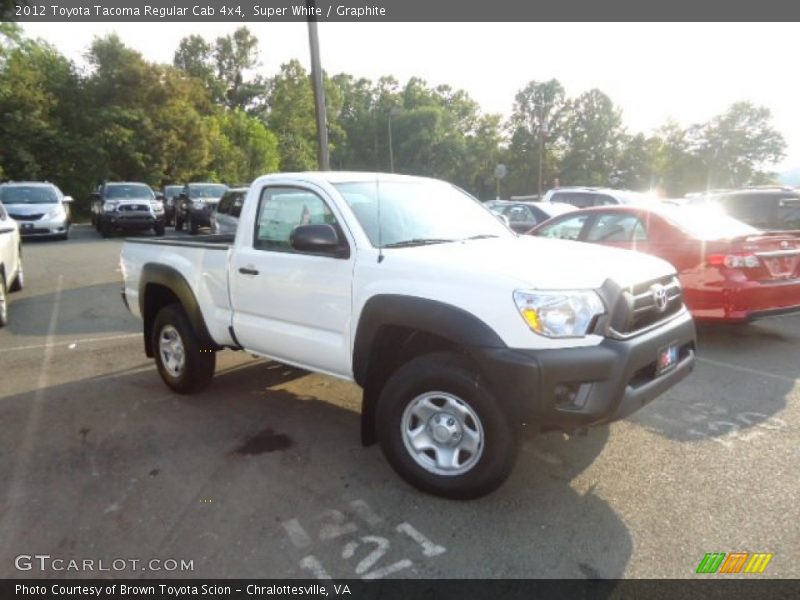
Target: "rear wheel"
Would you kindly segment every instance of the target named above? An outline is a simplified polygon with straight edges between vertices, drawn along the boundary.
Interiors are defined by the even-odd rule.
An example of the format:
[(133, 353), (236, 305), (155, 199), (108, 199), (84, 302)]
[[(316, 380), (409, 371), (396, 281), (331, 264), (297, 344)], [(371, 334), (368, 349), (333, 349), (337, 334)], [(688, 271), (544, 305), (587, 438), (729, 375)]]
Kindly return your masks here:
[(6, 282), (4, 273), (0, 272), (0, 328), (8, 324), (8, 302)]
[(171, 304), (161, 309), (156, 316), (152, 331), (152, 346), (155, 356), (155, 361), (160, 375), (167, 386), (179, 393), (187, 394), (200, 391), (209, 385), (214, 375), (216, 354), (214, 350), (203, 347), (184, 310), (179, 304)]
[(435, 495), (458, 499), (476, 498), (490, 493), (502, 484), (511, 472), (518, 453), (520, 434), (483, 379), (466, 359), (454, 353), (444, 352), (419, 357), (402, 366), (387, 381), (380, 395), (376, 414), (381, 447), (388, 461), (401, 476), (418, 489)]

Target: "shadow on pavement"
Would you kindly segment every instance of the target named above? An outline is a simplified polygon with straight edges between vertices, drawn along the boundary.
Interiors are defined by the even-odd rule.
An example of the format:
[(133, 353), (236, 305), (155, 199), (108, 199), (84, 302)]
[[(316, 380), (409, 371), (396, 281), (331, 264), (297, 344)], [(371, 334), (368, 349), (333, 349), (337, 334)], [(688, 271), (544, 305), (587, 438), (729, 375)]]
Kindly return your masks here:
[(800, 335), (776, 319), (745, 325), (698, 325), (698, 362), (694, 373), (686, 380), (628, 419), (664, 437), (684, 442), (694, 442), (709, 438), (729, 447), (738, 441), (746, 441), (788, 428), (787, 422), (775, 415), (784, 410), (800, 376), (800, 364), (796, 359), (800, 341)]
[[(194, 559), (193, 573), (157, 573), (161, 577), (309, 577), (300, 562), (313, 552), (334, 577), (355, 577), (354, 563), (342, 548), (365, 539), (391, 539), (392, 551), (413, 557), (412, 566), (392, 576), (489, 578), (508, 577), (612, 578), (622, 577), (632, 551), (632, 540), (625, 525), (610, 506), (589, 489), (577, 492), (571, 482), (603, 450), (609, 435), (606, 427), (572, 439), (552, 433), (532, 438), (525, 445), (510, 481), (491, 496), (469, 502), (448, 501), (418, 493), (393, 473), (377, 447), (360, 447), (359, 414), (338, 405), (356, 402), (357, 388), (348, 384), (306, 385), (305, 372), (260, 360), (219, 373), (209, 390), (191, 397), (175, 395), (165, 388), (153, 368), (142, 366), (3, 399), (0, 403), (0, 419), (7, 431), (0, 441), (0, 477), (16, 494), (3, 496), (3, 542), (0, 546), (0, 576), (55, 577), (65, 573), (14, 572), (13, 557), (20, 553), (112, 559), (118, 557)], [(338, 513), (355, 522), (354, 503), (366, 503), (380, 516), (337, 538), (318, 527), (320, 516)], [(416, 544), (401, 532), (405, 522), (447, 550), (439, 556), (425, 558)], [(311, 547), (293, 546), (281, 524), (293, 519), (307, 525)], [(321, 398), (287, 390), (300, 387), (326, 390)], [(259, 441), (254, 452), (240, 451), (254, 440)], [(115, 576), (143, 576), (134, 572), (119, 572)]]

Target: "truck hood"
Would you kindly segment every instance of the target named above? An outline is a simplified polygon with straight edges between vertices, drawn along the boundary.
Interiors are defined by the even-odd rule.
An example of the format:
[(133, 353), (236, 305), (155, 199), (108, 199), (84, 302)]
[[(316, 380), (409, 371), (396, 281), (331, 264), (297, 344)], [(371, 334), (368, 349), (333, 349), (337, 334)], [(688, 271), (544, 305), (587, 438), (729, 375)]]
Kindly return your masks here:
[(608, 278), (625, 287), (674, 274), (676, 269), (664, 260), (642, 253), (579, 242), (550, 239), (528, 236), (514, 238), (471, 240), (399, 249), (387, 249), (384, 254), (403, 260), (402, 256), (411, 262), (423, 262), (441, 269), (467, 271), (478, 285), (499, 275), (517, 281), (520, 286), (539, 289), (598, 289)]

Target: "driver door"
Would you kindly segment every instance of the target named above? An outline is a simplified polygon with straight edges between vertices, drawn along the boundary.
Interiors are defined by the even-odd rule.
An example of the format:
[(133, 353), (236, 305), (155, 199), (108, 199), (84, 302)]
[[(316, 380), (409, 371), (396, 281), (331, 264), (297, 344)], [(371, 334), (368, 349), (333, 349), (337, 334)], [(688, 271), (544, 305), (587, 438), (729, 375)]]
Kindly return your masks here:
[[(270, 185), (263, 188), (259, 197), (254, 228), (249, 232), (239, 231), (241, 242), (234, 250), (229, 274), (234, 331), (239, 341), (247, 350), (284, 362), (345, 377), (352, 378), (350, 347), (352, 276), (355, 258), (354, 245), (339, 225), (340, 217), (334, 212), (335, 206), (321, 191), (297, 186)], [(290, 235), (298, 224), (331, 224), (349, 249), (346, 255), (338, 257), (301, 252), (291, 248)]]

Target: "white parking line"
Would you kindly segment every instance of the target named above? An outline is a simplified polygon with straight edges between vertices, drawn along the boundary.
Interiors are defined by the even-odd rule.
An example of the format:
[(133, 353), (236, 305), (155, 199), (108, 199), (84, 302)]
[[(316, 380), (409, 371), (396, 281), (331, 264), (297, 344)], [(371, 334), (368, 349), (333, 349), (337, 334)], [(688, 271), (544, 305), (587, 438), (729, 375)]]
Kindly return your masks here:
[[(142, 333), (133, 333), (131, 334), (123, 334), (121, 335), (79, 339), (60, 342), (48, 342), (43, 344), (39, 344), (13, 347), (0, 349), (0, 353), (48, 348), (59, 346), (71, 346), (81, 344), (109, 341), (132, 338), (140, 338)], [(50, 339), (50, 334), (47, 339)]]
[(797, 379), (786, 376), (746, 367), (702, 357), (697, 357), (697, 361), (717, 366), (727, 368), (741, 372), (773, 379), (794, 384), (800, 383), (800, 379)]

